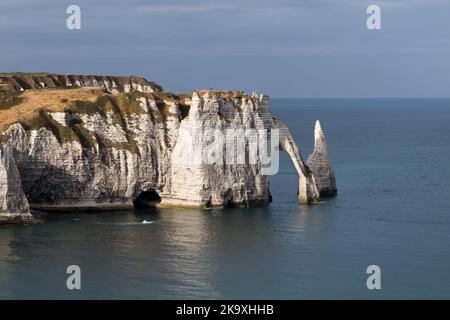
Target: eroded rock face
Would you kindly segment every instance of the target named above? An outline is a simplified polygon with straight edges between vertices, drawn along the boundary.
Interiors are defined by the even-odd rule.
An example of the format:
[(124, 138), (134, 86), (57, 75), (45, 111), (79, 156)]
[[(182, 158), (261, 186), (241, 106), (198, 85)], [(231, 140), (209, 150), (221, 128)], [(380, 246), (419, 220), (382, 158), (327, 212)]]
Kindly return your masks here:
[[(33, 208), (37, 209), (102, 208), (131, 208), (134, 200), (144, 191), (155, 190), (161, 198), (160, 206), (245, 206), (269, 202), (269, 176), (261, 174), (261, 164), (225, 164), (226, 153), (215, 163), (203, 163), (204, 147), (215, 143), (212, 133), (215, 129), (221, 133), (230, 130), (267, 129), (271, 128), (272, 120), (265, 97), (225, 100), (217, 95), (208, 93), (201, 95), (194, 93), (189, 102), (189, 114), (183, 119), (178, 103), (167, 101), (163, 108), (158, 108), (155, 101), (140, 98), (140, 105), (148, 112), (125, 114), (119, 114), (124, 123), (119, 124), (114, 120), (119, 116), (112, 112), (85, 114), (71, 113), (69, 117), (58, 113), (49, 113), (62, 128), (68, 128), (73, 122), (66, 119), (79, 119), (73, 129), (86, 131), (93, 140), (90, 146), (76, 140), (61, 143), (50, 129), (28, 130), (19, 124), (12, 125), (6, 132), (10, 142), (15, 148), (15, 154), (21, 174), (25, 192)], [(187, 152), (200, 161), (196, 163), (185, 160)], [(248, 137), (245, 141), (246, 148), (252, 141)]]
[(30, 213), (28, 201), (23, 191), (20, 176), (13, 157), (12, 149), (9, 147), (4, 145), (0, 145), (0, 223), (23, 222), (29, 221), (33, 218)]
[(227, 151), (225, 139), (236, 141), (241, 138), (242, 150), (248, 150), (257, 130), (266, 130), (271, 128), (272, 120), (271, 116), (268, 112), (268, 101), (264, 95), (238, 99), (225, 99), (212, 93), (207, 93), (201, 96), (194, 92), (191, 100), (189, 115), (181, 121), (178, 133), (178, 138), (173, 150), (171, 162), (171, 198), (165, 203), (177, 205), (224, 206), (247, 206), (268, 203), (270, 199), (269, 184), (269, 176), (262, 173), (261, 160), (257, 159), (256, 163), (242, 163), (235, 157), (231, 160), (227, 156)]
[(337, 194), (336, 179), (331, 164), (328, 153), (328, 149), (324, 133), (319, 120), (316, 120), (314, 135), (315, 139), (315, 145), (313, 153), (308, 157), (307, 163), (309, 167), (315, 176), (319, 192), (323, 196), (333, 196)]
[[(267, 162), (266, 149), (255, 148), (255, 132), (280, 131), (276, 146), (289, 153), (299, 176), (299, 192), (298, 199), (300, 203), (311, 204), (319, 201), (319, 192), (325, 186), (321, 169), (317, 172), (317, 164), (323, 165), (323, 145), (316, 143), (316, 150), (311, 159), (314, 170), (310, 169), (303, 159), (301, 153), (287, 127), (270, 113), (268, 96), (255, 93), (251, 97), (239, 92), (204, 90), (178, 96), (167, 93), (145, 93), (145, 89), (131, 85), (130, 89), (123, 84), (117, 87), (122, 91), (136, 90), (141, 93), (107, 94), (100, 92), (97, 101), (79, 102), (68, 108), (37, 109), (25, 123), (16, 123), (9, 126), (1, 138), (12, 147), (13, 157), (9, 156), (7, 163), (10, 169), (14, 158), (18, 170), (3, 171), (7, 181), (18, 189), (23, 187), (16, 206), (19, 214), (27, 215), (26, 197), (32, 209), (52, 210), (71, 209), (99, 209), (132, 208), (136, 202), (140, 205), (209, 207), (246, 206), (265, 204), (271, 201), (269, 182), (270, 177), (265, 171)], [(230, 156), (229, 147), (221, 138), (229, 139), (233, 139), (244, 151), (244, 159), (235, 154)], [(10, 200), (5, 207), (12, 212), (13, 205)], [(95, 77), (87, 81), (101, 81)], [(76, 77), (72, 81), (82, 81)], [(10, 108), (21, 108), (17, 105)]]
[(61, 127), (83, 133), (80, 138), (61, 142), (52, 131), (44, 127), (37, 130), (27, 130), (20, 124), (12, 125), (6, 132), (10, 143), (14, 146), (15, 154), (22, 179), (24, 190), (33, 208), (38, 209), (52, 210), (80, 208), (86, 209), (97, 208), (133, 208), (132, 200), (141, 192), (151, 188), (163, 194), (168, 194), (170, 185), (170, 141), (166, 135), (170, 130), (167, 125), (155, 120), (155, 115), (148, 113), (132, 114), (124, 118), (123, 127), (111, 121), (107, 113), (102, 115), (71, 114), (83, 120), (81, 124)]

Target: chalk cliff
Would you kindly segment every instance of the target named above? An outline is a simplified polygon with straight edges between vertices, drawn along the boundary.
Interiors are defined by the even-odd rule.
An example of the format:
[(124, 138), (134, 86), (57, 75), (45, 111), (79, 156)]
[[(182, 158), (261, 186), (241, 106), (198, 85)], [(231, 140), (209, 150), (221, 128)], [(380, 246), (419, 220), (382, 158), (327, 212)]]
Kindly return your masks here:
[(12, 149), (9, 147), (0, 145), (0, 224), (5, 222), (12, 223), (10, 222), (32, 220), (32, 216), (30, 213), (28, 201), (23, 191), (20, 176), (13, 157)]
[[(263, 140), (268, 138), (276, 128), (280, 137), (266, 140), (289, 153), (299, 175), (299, 203), (312, 204), (319, 200), (319, 188), (313, 173), (305, 162), (287, 127), (270, 113), (268, 96), (260, 94), (246, 95), (238, 91), (201, 90), (179, 95), (163, 92), (161, 86), (141, 78), (49, 75), (45, 77), (23, 74), (19, 77), (3, 74), (0, 78), (0, 141), (11, 155), (2, 159), (8, 166), (1, 180), (24, 190), (16, 192), (16, 206), (25, 219), (29, 217), (27, 199), (32, 209), (46, 210), (116, 208), (131, 208), (135, 206), (168, 206), (223, 207), (260, 205), (270, 202), (269, 175), (263, 171), (272, 165), (266, 161), (268, 150), (254, 143), (263, 132)], [(6, 217), (16, 210), (6, 192), (1, 191), (0, 202), (8, 203), (0, 214)], [(230, 154), (229, 139), (233, 145), (245, 153)], [(45, 86), (35, 89), (38, 82), (44, 82)], [(21, 79), (27, 79), (28, 87)]]
[(308, 157), (307, 164), (313, 173), (316, 178), (317, 186), (321, 196), (333, 196), (337, 194), (336, 180), (334, 172), (332, 168), (328, 153), (328, 149), (324, 133), (319, 120), (317, 120), (315, 126), (314, 136), (315, 140), (315, 145), (313, 153)]

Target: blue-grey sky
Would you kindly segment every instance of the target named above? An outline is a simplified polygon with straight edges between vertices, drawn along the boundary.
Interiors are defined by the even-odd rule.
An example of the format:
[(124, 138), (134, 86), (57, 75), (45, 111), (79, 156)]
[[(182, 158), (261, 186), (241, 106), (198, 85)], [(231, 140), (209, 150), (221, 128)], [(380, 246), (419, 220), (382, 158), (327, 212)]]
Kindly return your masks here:
[[(243, 0), (165, 0), (146, 1), (142, 0), (72, 0), (1, 0), (0, 5), (0, 71), (41, 71), (67, 73), (129, 75), (140, 75), (163, 85), (167, 91), (184, 92), (202, 88), (223, 88), (261, 91), (276, 97), (373, 97), (450, 96), (450, 0)], [(80, 5), (82, 12), (82, 30), (67, 30), (66, 25), (66, 7), (72, 4)], [(382, 8), (382, 30), (369, 31), (366, 26), (367, 7), (373, 3)]]

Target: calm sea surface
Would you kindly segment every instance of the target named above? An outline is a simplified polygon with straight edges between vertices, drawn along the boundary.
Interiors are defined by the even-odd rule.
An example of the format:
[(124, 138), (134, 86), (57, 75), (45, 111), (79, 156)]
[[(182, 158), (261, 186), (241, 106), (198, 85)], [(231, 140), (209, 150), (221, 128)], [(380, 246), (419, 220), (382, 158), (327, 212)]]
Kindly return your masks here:
[[(296, 202), (297, 176), (287, 155), (282, 155), (279, 173), (270, 180), (274, 203), (264, 208), (212, 210), (165, 209), (104, 213), (51, 215), (43, 225), (0, 227), (0, 298), (121, 298), (180, 299), (203, 298), (210, 299), (265, 298), (450, 298), (450, 100), (440, 99), (350, 99), (326, 99), (316, 100), (294, 99), (271, 99), (271, 111), (289, 126), (305, 158), (312, 152), (314, 120), (320, 119), (326, 134), (338, 184), (339, 196), (313, 206), (301, 206)], [(66, 267), (73, 264), (80, 265), (82, 272), (82, 291), (66, 290)], [(366, 286), (366, 267), (373, 264), (381, 266), (382, 290), (369, 291)], [(153, 221), (149, 224), (142, 224), (142, 220)]]

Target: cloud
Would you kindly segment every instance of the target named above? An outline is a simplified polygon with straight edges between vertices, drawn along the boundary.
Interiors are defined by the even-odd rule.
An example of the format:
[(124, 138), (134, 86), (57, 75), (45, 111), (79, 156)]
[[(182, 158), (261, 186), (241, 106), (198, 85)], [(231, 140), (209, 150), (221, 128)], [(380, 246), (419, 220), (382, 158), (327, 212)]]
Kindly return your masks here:
[(355, 5), (367, 5), (365, 6), (374, 5), (378, 5), (383, 8), (402, 8), (426, 6), (427, 7), (437, 6), (441, 5), (448, 4), (448, 0), (365, 0), (361, 1), (353, 0), (348, 0)]
[[(324, 92), (335, 92), (340, 88), (346, 89), (341, 79), (362, 79), (361, 70), (372, 62), (377, 64), (377, 70), (400, 83), (408, 83), (409, 79), (403, 75), (414, 72), (421, 77), (412, 80), (411, 88), (420, 88), (431, 79), (419, 75), (418, 68), (429, 75), (433, 69), (440, 77), (432, 80), (436, 84), (449, 82), (450, 22), (448, 18), (450, 0), (184, 0), (41, 0), (1, 0), (0, 5), (0, 34), (3, 60), (0, 64), (0, 70), (50, 70), (111, 73), (117, 74), (135, 72), (164, 83), (169, 83), (175, 91), (211, 82), (216, 86), (245, 87), (262, 86), (279, 95), (291, 94), (299, 80), (299, 73), (322, 79), (316, 83), (304, 79), (305, 92), (321, 92), (323, 83)], [(383, 31), (370, 33), (366, 27), (366, 8), (372, 4), (380, 4), (383, 14)], [(67, 4), (78, 3), (82, 10), (82, 30), (69, 32), (65, 25)], [(235, 77), (244, 69), (249, 74), (264, 74), (268, 77)], [(354, 90), (355, 94), (371, 89), (359, 81)], [(201, 69), (201, 76), (197, 76), (197, 69)], [(399, 72), (393, 74), (392, 67)]]
[(208, 2), (196, 3), (187, 4), (183, 2), (184, 3), (160, 4), (141, 4), (134, 6), (133, 11), (142, 13), (146, 14), (151, 13), (161, 14), (162, 13), (187, 13), (206, 12), (217, 11), (227, 9), (227, 7), (224, 3), (209, 1)]

